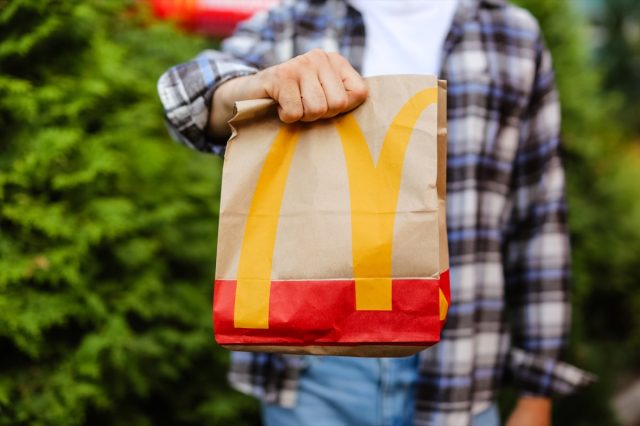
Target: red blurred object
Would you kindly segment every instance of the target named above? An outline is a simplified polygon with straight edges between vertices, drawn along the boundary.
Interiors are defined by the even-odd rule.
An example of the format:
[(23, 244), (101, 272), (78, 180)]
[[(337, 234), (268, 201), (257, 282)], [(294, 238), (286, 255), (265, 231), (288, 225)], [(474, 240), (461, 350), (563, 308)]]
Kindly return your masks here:
[(265, 10), (279, 3), (279, 0), (151, 0), (152, 5), (155, 15), (161, 19), (168, 19), (175, 20), (189, 29), (217, 36), (225, 36), (232, 33), (238, 23), (250, 17), (257, 12)]

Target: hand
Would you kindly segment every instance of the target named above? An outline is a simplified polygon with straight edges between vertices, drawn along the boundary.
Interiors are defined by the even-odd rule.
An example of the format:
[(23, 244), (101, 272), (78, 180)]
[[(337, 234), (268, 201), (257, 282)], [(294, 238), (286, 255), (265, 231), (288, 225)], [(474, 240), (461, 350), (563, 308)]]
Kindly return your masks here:
[(315, 49), (283, 63), (263, 70), (253, 75), (233, 79), (221, 85), (214, 94), (212, 113), (209, 126), (212, 132), (220, 135), (228, 134), (229, 130), (226, 124), (233, 112), (233, 105), (236, 101), (249, 99), (272, 98), (277, 102), (279, 118), (286, 123), (301, 121), (312, 121), (333, 116), (353, 109), (365, 101), (368, 95), (368, 89), (364, 80), (345, 58), (337, 53)]
[(549, 398), (535, 397), (521, 397), (518, 402), (515, 408), (509, 417), (506, 426), (551, 426), (551, 402)]

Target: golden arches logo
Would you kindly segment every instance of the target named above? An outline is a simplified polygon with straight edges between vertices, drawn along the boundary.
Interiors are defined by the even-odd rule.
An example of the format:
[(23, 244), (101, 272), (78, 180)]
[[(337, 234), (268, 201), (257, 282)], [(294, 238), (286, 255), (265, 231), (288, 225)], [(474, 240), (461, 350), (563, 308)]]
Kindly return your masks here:
[[(423, 90), (414, 95), (398, 112), (385, 136), (377, 165), (374, 164), (372, 156), (361, 129), (352, 114), (343, 115), (335, 120), (346, 162), (350, 193), (352, 237), (353, 274), (355, 281), (355, 310), (392, 310), (392, 246), (396, 209), (399, 196), (405, 154), (416, 123), (423, 111), (432, 104), (437, 104), (438, 89), (434, 87)], [(269, 305), (272, 265), (280, 208), (283, 199), (289, 171), (300, 134), (294, 124), (280, 129), (265, 159), (250, 206), (245, 227), (238, 268), (234, 312), (234, 324), (236, 328), (265, 329), (269, 327)]]

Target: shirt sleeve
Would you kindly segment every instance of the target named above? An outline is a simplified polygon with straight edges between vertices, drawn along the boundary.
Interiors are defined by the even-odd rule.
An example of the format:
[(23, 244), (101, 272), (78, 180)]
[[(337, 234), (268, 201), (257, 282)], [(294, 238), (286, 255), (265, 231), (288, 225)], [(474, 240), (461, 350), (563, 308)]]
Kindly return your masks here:
[(206, 130), (211, 112), (211, 100), (216, 89), (223, 83), (231, 79), (255, 73), (260, 69), (279, 63), (293, 56), (293, 46), (291, 40), (292, 29), (294, 24), (294, 0), (287, 0), (275, 8), (255, 15), (250, 19), (240, 24), (233, 35), (222, 43), (221, 50), (205, 50), (191, 61), (171, 67), (160, 78), (157, 86), (169, 132), (174, 139), (192, 148), (205, 152), (217, 154), (223, 154), (226, 141), (212, 137)]
[(504, 246), (506, 290), (512, 328), (512, 349), (509, 356), (508, 369), (515, 386), (523, 393), (540, 396), (572, 393), (576, 388), (594, 381), (592, 375), (559, 360), (561, 354), (567, 345), (571, 314), (569, 281), (570, 265), (570, 253), (565, 194), (565, 177), (560, 155), (560, 109), (550, 55), (540, 39), (537, 48), (537, 68), (527, 112), (522, 124), (512, 183), (512, 213)]

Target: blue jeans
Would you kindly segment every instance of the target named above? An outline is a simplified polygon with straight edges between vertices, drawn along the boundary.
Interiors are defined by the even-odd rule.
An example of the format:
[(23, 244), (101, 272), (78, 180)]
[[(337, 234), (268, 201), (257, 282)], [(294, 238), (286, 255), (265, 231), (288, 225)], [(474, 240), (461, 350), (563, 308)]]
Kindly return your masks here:
[[(412, 424), (415, 402), (415, 390), (418, 377), (418, 356), (401, 358), (306, 357), (309, 366), (301, 373), (297, 406), (292, 409), (284, 408), (274, 404), (262, 404), (262, 410), (264, 426), (406, 426)], [(496, 407), (493, 404), (490, 408), (474, 417), (472, 426), (499, 426), (499, 419)]]

